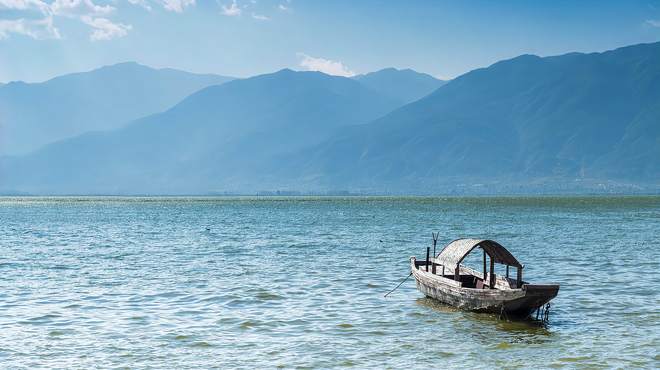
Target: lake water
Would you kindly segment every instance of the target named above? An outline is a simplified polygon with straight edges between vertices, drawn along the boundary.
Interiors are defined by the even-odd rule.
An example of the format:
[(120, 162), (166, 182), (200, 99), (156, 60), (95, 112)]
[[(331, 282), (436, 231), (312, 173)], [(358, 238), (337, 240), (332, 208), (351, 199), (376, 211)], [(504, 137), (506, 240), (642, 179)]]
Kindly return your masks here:
[[(325, 368), (353, 366), (357, 368), (589, 367), (656, 368), (660, 365), (660, 197), (624, 197), (510, 198), (0, 198), (0, 362), (3, 368), (55, 367), (60, 368), (189, 368), (280, 367)], [(462, 236), (488, 237), (504, 244), (525, 266), (525, 280), (536, 282), (556, 282), (562, 285), (558, 297), (552, 301), (549, 325), (541, 326), (498, 320), (497, 316), (462, 312), (432, 302), (417, 291), (411, 278), (387, 298), (382, 296), (408, 275), (410, 255), (424, 256), (433, 231), (440, 231), (442, 244)]]

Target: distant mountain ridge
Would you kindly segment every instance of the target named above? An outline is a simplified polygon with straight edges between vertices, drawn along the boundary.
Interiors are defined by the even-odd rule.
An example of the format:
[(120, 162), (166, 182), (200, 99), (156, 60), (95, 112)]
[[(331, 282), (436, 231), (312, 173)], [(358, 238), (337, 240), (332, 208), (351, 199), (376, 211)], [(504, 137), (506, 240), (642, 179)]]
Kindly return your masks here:
[(601, 53), (574, 53), (550, 57), (523, 55), (466, 73), (408, 104), (361, 81), (314, 72), (295, 72), (287, 70), (204, 88), (164, 112), (139, 119), (122, 128), (106, 132), (91, 133), (51, 144), (27, 156), (0, 158), (0, 189), (37, 194), (204, 194), (228, 191), (248, 193), (263, 190), (291, 190), (314, 192), (333, 190), (384, 194), (511, 193), (542, 192), (598, 192), (660, 189), (660, 43), (635, 45)]
[(132, 62), (127, 62), (99, 68), (92, 71), (64, 75), (41, 83), (13, 82), (0, 86), (0, 154), (17, 154), (26, 153), (48, 143), (90, 131), (116, 128), (132, 120), (167, 109), (188, 95), (204, 87), (229, 81), (234, 78), (209, 74), (196, 74), (170, 69), (155, 69)]
[(205, 88), (191, 95), (167, 111), (140, 119), (121, 129), (87, 134), (52, 144), (30, 155), (4, 161), (3, 171), (6, 175), (0, 188), (24, 190), (33, 193), (93, 193), (97, 194), (134, 193), (201, 193), (227, 186), (239, 186), (244, 178), (278, 155), (296, 151), (324, 140), (339, 127), (368, 122), (398, 107), (399, 103), (370, 89), (351, 79), (326, 75), (319, 72), (296, 72), (286, 69), (278, 72), (230, 82)]
[(401, 104), (406, 104), (419, 99), (429, 94), (447, 82), (435, 78), (430, 75), (409, 69), (403, 69), (387, 68), (373, 72), (352, 77), (366, 86), (401, 102)]
[(470, 72), (453, 80), (427, 97), (400, 108), (372, 123), (348, 130), (297, 157), (298, 165), (287, 174), (298, 173), (301, 177), (314, 180), (317, 187), (332, 187), (371, 189), (411, 189), (427, 191), (449, 184), (513, 182), (524, 183), (545, 178), (561, 182), (583, 179), (612, 179), (625, 181), (658, 182), (660, 178), (660, 43), (630, 46), (602, 53), (574, 53), (546, 58), (524, 55)]

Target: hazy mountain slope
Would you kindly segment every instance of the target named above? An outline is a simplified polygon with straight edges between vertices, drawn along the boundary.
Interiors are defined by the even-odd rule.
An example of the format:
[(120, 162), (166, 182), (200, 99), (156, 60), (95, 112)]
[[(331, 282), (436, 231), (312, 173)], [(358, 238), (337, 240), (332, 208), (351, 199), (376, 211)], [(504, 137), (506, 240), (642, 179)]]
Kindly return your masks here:
[(405, 106), (370, 124), (346, 130), (317, 147), (290, 158), (295, 165), (279, 177), (295, 176), (325, 187), (359, 187), (371, 189), (432, 189), (439, 183), (510, 180), (527, 181), (543, 177), (572, 181), (577, 178), (618, 179), (629, 181), (658, 181), (660, 177), (660, 43), (631, 46), (603, 53), (583, 54), (576, 53), (546, 58), (526, 55), (497, 63), (487, 68), (473, 71), (453, 80), (427, 97)]
[(229, 190), (248, 192), (277, 189), (315, 190), (340, 189), (404, 193), (433, 193), (479, 185), (487, 192), (496, 186), (516, 192), (532, 184), (551, 182), (563, 187), (611, 181), (636, 184), (660, 184), (660, 43), (632, 46), (602, 53), (583, 54), (575, 53), (547, 58), (525, 55), (476, 70), (455, 79), (421, 99), (396, 109), (398, 103), (355, 80), (312, 72), (283, 71), (202, 89), (166, 112), (141, 119), (119, 130), (89, 134), (58, 142), (28, 156), (0, 160), (0, 189), (34, 193), (182, 194)]
[(121, 63), (87, 72), (64, 75), (42, 83), (32, 83), (14, 82), (0, 86), (0, 154), (12, 154), (25, 153), (48, 143), (88, 131), (115, 128), (137, 118), (166, 110), (190, 94), (205, 87), (226, 82), (233, 78), (215, 75), (201, 75), (170, 69), (154, 69), (134, 63)]
[(56, 143), (28, 156), (5, 159), (2, 168), (4, 180), (0, 180), (0, 188), (19, 190), (34, 193), (205, 193), (212, 190), (241, 189), (250, 186), (256, 190), (270, 188), (265, 184), (244, 182), (277, 155), (298, 150), (326, 139), (333, 130), (340, 126), (368, 122), (398, 107), (398, 103), (373, 91), (350, 79), (330, 76), (317, 72), (296, 72), (284, 70), (276, 73), (231, 82), (206, 88), (193, 94), (166, 112), (141, 119), (123, 128), (109, 132), (92, 133)]
[(403, 104), (409, 103), (419, 99), (429, 94), (446, 83), (427, 74), (420, 73), (410, 69), (399, 70), (394, 68), (387, 68), (378, 71), (352, 77), (371, 89), (372, 89), (399, 101)]

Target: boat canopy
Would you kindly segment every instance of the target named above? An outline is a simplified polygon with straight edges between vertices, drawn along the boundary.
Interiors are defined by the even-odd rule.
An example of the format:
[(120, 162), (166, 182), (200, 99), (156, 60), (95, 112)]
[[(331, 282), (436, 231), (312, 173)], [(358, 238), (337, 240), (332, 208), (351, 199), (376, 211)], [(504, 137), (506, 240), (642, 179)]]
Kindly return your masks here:
[[(494, 262), (516, 267), (521, 268), (523, 267), (508, 250), (498, 243), (492, 240), (480, 239), (457, 239), (448, 244), (437, 256), (436, 261), (438, 263), (451, 268), (456, 268), (471, 251), (477, 247), (481, 247), (491, 258)], [(507, 273), (508, 276), (508, 268)]]

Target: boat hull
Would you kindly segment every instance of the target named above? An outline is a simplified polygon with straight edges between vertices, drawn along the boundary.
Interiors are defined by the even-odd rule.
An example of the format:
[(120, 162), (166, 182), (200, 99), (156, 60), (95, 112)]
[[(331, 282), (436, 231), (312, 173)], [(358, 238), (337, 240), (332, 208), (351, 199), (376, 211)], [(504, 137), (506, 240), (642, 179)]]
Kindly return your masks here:
[(460, 309), (478, 312), (501, 313), (515, 317), (527, 317), (535, 310), (544, 305), (557, 295), (559, 286), (554, 284), (544, 285), (523, 284), (522, 288), (506, 289), (476, 289), (462, 287), (460, 283), (448, 278), (425, 271), (424, 267), (416, 266), (414, 257), (411, 261), (411, 268), (416, 281), (417, 289), (428, 297)]

